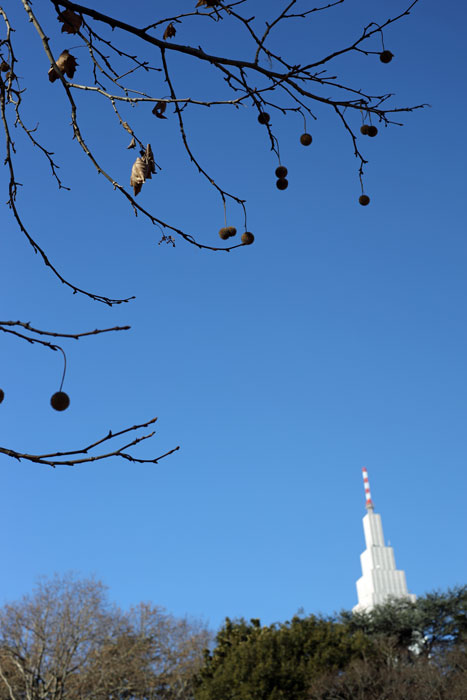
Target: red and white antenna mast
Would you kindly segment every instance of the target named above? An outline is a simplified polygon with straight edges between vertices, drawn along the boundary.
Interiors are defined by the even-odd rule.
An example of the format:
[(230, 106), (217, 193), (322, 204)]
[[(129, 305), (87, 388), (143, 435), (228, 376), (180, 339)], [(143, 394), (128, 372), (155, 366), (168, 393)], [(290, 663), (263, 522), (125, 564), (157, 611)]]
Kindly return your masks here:
[(369, 483), (368, 474), (366, 467), (363, 467), (362, 470), (366, 502), (366, 509), (373, 511), (374, 505), (372, 501)]

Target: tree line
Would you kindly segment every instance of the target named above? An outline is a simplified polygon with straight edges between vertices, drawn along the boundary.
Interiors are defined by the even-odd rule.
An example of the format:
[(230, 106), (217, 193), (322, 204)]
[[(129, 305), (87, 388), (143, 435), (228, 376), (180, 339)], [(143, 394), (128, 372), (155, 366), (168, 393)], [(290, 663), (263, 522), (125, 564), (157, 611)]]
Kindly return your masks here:
[(0, 610), (0, 700), (370, 700), (465, 700), (467, 693), (467, 586), (427, 594), (416, 601), (394, 600), (369, 612), (342, 612), (332, 616), (296, 615), (289, 621), (263, 626), (259, 619), (233, 621), (227, 618), (215, 637), (203, 622), (175, 617), (161, 607), (145, 602), (124, 611), (109, 602), (105, 586), (99, 581), (66, 576), (40, 580), (32, 593), (15, 602), (5, 604)]

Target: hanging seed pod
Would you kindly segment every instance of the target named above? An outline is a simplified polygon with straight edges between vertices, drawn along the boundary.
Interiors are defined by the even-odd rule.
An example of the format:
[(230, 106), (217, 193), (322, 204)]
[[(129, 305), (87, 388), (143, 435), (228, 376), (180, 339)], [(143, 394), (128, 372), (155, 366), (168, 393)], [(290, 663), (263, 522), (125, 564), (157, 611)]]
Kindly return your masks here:
[(70, 403), (70, 399), (68, 395), (63, 391), (59, 391), (52, 395), (50, 401), (51, 405), (55, 410), (59, 411), (63, 411), (67, 409)]

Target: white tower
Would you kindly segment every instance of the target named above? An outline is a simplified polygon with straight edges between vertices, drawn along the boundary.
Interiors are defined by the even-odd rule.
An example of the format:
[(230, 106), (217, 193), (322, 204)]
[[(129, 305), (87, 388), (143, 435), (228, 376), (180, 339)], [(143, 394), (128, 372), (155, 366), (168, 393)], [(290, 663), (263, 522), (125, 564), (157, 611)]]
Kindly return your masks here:
[(362, 468), (366, 501), (367, 514), (363, 517), (363, 522), (366, 550), (360, 555), (362, 575), (356, 583), (358, 598), (358, 604), (353, 608), (353, 612), (368, 610), (379, 604), (386, 602), (389, 597), (406, 598), (415, 603), (416, 596), (408, 593), (405, 575), (404, 571), (396, 569), (393, 548), (385, 545), (380, 514), (375, 513), (370, 491), (367, 470)]

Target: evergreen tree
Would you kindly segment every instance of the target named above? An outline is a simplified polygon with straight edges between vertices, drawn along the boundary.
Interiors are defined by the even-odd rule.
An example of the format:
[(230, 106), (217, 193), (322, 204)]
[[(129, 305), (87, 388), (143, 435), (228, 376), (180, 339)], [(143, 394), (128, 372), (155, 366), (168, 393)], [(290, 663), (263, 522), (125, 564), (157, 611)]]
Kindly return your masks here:
[(352, 659), (361, 657), (368, 644), (363, 633), (335, 620), (312, 615), (305, 618), (295, 617), (289, 622), (264, 626), (256, 619), (252, 619), (249, 623), (242, 619), (234, 622), (227, 618), (216, 639), (217, 644), (212, 653), (207, 653), (204, 666), (197, 677), (195, 685), (195, 700), (276, 700), (301, 700), (307, 697), (307, 690), (313, 677), (330, 669), (337, 671), (344, 669)]

